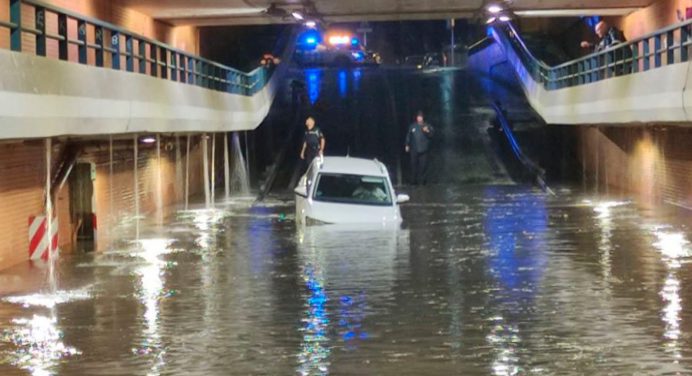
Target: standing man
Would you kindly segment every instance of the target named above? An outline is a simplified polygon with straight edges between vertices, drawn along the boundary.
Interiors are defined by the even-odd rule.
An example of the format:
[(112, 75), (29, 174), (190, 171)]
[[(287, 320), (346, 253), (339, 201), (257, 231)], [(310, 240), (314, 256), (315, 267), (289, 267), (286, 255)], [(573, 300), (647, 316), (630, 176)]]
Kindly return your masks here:
[(434, 128), (429, 124), (424, 121), (423, 111), (419, 111), (416, 116), (416, 121), (409, 126), (406, 138), (405, 152), (410, 153), (411, 162), (412, 182), (415, 185), (426, 183), (426, 177), (428, 156), (428, 152), (430, 148), (430, 144), (434, 134)]
[(304, 141), (300, 155), (301, 159), (305, 161), (306, 166), (309, 166), (313, 159), (319, 156), (323, 156), (325, 145), (325, 137), (321, 130), (315, 126), (315, 119), (310, 115), (306, 120), (305, 124), (306, 126), (306, 130), (304, 136)]
[(615, 27), (611, 26), (605, 21), (599, 21), (595, 27), (594, 30), (598, 38), (598, 43), (593, 43), (586, 41), (581, 41), (581, 48), (589, 48), (594, 50), (594, 52), (599, 52), (618, 44), (626, 42), (623, 32)]
[[(598, 38), (598, 43), (592, 43), (585, 41), (581, 41), (581, 47), (591, 49), (595, 52), (599, 52), (607, 50), (627, 41), (622, 31), (615, 27), (610, 25), (605, 21), (600, 21), (595, 27), (595, 32)], [(606, 60), (605, 56), (601, 57), (600, 64), (611, 64), (615, 63), (615, 69), (607, 68), (612, 73), (606, 74), (606, 78), (612, 74), (619, 76), (631, 72), (633, 62), (629, 61), (632, 57), (632, 51), (630, 47), (623, 47), (607, 53), (610, 61)]]

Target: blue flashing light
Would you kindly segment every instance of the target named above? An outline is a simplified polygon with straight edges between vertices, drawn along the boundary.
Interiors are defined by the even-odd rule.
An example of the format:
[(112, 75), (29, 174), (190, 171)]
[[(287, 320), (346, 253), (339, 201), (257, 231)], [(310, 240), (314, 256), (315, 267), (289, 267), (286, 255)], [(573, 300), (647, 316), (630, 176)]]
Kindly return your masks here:
[(313, 29), (303, 32), (298, 39), (297, 46), (299, 50), (305, 50), (307, 51), (314, 50), (321, 41), (321, 34), (316, 30)]
[(362, 61), (364, 58), (364, 54), (362, 52), (358, 52), (358, 51), (356, 52), (352, 52), (352, 55), (356, 61)]
[(359, 42), (358, 38), (355, 37), (351, 39), (351, 45), (355, 46), (359, 44)]

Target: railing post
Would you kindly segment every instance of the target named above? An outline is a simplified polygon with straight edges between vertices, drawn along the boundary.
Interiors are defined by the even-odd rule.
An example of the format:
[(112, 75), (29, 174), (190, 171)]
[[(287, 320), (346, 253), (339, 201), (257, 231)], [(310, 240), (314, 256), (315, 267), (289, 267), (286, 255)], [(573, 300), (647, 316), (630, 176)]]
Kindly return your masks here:
[(180, 81), (184, 83), (188, 83), (187, 78), (188, 78), (187, 71), (187, 58), (185, 55), (181, 54), (179, 56), (180, 77)]
[(632, 44), (632, 56), (631, 69), (632, 73), (637, 73), (639, 70), (639, 43), (637, 42)]
[(104, 39), (104, 32), (103, 28), (99, 26), (95, 26), (95, 42), (97, 46), (95, 52), (95, 63), (97, 67), (103, 67), (104, 65), (105, 48)]
[(688, 60), (688, 44), (690, 37), (690, 25), (684, 25), (681, 29), (680, 43), (681, 53), (681, 62), (687, 62)]
[(662, 54), (661, 36), (659, 35), (655, 35), (654, 38), (654, 49), (655, 47), (654, 56), (654, 67), (657, 68), (661, 66), (661, 52)]
[(674, 56), (675, 44), (673, 31), (671, 29), (666, 35), (666, 65), (670, 65), (674, 63), (675, 63), (674, 58)]
[(172, 82), (173, 81), (178, 81), (178, 73), (177, 69), (178, 69), (177, 59), (178, 55), (175, 51), (171, 51), (170, 54), (170, 63), (171, 71), (170, 73)]
[(88, 49), (87, 40), (88, 40), (87, 35), (87, 25), (85, 21), (79, 20), (78, 23), (78, 39), (80, 43), (78, 47), (78, 58), (80, 64), (87, 64)]
[(169, 68), (168, 61), (168, 52), (166, 48), (161, 46), (160, 51), (160, 59), (159, 59), (163, 66), (161, 68), (161, 78), (166, 79), (168, 79), (169, 75), (168, 68)]
[(68, 28), (67, 15), (63, 14), (58, 14), (58, 33), (61, 38), (58, 42), (59, 48), (59, 60), (68, 60), (68, 37), (69, 39)]
[(120, 70), (120, 33), (116, 31), (112, 31), (111, 34), (111, 64), (113, 69)]
[(613, 73), (614, 66), (610, 66), (614, 64), (614, 51), (610, 51), (606, 53), (605, 54), (606, 65), (605, 63), (606, 70), (606, 74), (605, 78), (609, 78), (614, 76), (614, 71)]
[(45, 8), (37, 6), (35, 8), (35, 27), (38, 32), (35, 37), (36, 47), (36, 55), (41, 56), (46, 56), (46, 21)]
[(195, 79), (195, 69), (196, 65), (195, 64), (195, 60), (192, 58), (188, 58), (187, 61), (187, 71), (188, 76), (187, 81), (188, 83), (193, 85), (197, 84), (197, 83)]
[(22, 0), (10, 0), (10, 22), (14, 25), (10, 31), (10, 40), (11, 50), (16, 51), (22, 51), (22, 25), (21, 8)]
[(643, 69), (644, 71), (648, 71), (650, 68), (650, 38), (649, 40), (648, 38), (643, 40), (643, 60), (644, 58)]
[(126, 69), (129, 73), (134, 71), (134, 58), (133, 37), (130, 35), (126, 35), (125, 39), (126, 43)]
[(199, 82), (199, 86), (208, 88), (209, 86), (208, 85), (209, 79), (207, 75), (207, 64), (200, 61), (198, 61), (197, 64), (197, 70), (199, 73), (200, 77)]
[(150, 44), (150, 57), (151, 61), (150, 66), (150, 75), (156, 77), (158, 77), (158, 47), (154, 44)]
[(139, 73), (142, 74), (146, 74), (146, 66), (147, 62), (146, 57), (146, 44), (142, 39), (138, 39), (138, 46), (139, 56), (138, 61), (139, 67)]

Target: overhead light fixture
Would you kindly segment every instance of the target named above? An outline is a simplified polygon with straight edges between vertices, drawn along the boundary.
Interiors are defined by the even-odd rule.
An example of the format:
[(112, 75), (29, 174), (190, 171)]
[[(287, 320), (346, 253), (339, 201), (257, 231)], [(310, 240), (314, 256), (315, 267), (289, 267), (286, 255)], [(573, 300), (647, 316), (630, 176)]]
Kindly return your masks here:
[(491, 24), (497, 20), (497, 18), (493, 16), (487, 19), (486, 24)]
[(301, 12), (295, 11), (290, 14), (297, 20), (303, 20), (304, 18), (304, 17)]
[(492, 14), (496, 14), (502, 12), (503, 10), (503, 9), (500, 5), (496, 4), (489, 4), (486, 8), (488, 12)]
[(156, 138), (152, 136), (145, 136), (140, 139), (140, 143), (141, 142), (145, 144), (152, 144), (156, 142)]
[(315, 28), (317, 24), (316, 21), (312, 20), (309, 20), (305, 22), (304, 25), (309, 28)]
[(511, 20), (511, 17), (508, 15), (502, 15), (498, 17), (498, 20), (501, 22), (507, 22)]

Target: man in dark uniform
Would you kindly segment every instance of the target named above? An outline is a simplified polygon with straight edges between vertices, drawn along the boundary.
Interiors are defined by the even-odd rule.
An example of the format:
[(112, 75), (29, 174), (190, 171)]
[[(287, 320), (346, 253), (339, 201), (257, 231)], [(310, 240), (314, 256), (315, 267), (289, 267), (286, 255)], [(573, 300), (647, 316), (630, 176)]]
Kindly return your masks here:
[(434, 128), (429, 124), (424, 121), (423, 113), (419, 111), (416, 117), (416, 121), (409, 126), (406, 138), (405, 151), (410, 154), (411, 159), (412, 183), (415, 185), (426, 183), (426, 178), (428, 155), (430, 144), (434, 134)]
[(306, 129), (304, 136), (304, 140), (300, 156), (305, 162), (306, 166), (309, 166), (313, 159), (319, 156), (322, 156), (325, 148), (325, 137), (321, 130), (315, 126), (315, 119), (311, 116), (307, 118), (305, 123)]

